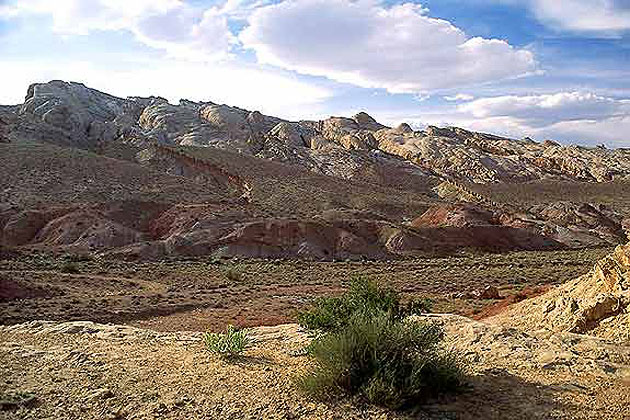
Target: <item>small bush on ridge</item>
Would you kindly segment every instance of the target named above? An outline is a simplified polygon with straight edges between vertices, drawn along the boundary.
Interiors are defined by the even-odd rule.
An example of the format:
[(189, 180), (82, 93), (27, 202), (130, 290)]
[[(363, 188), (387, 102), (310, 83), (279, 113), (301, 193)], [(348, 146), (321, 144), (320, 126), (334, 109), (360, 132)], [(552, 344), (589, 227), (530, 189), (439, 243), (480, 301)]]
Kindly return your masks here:
[(399, 293), (390, 287), (383, 286), (374, 281), (359, 277), (353, 280), (348, 291), (338, 297), (324, 297), (316, 300), (311, 308), (298, 313), (298, 323), (302, 326), (309, 329), (316, 329), (328, 331), (335, 330), (345, 327), (353, 314), (360, 313), (369, 316), (383, 312), (389, 313), (394, 318), (402, 318), (409, 315), (422, 313), (430, 310), (431, 302), (427, 299), (410, 301), (407, 305), (402, 304)]
[(385, 312), (371, 315), (355, 314), (343, 329), (329, 333), (313, 341), (308, 351), (315, 358), (315, 367), (298, 380), (298, 386), (308, 394), (321, 399), (331, 398), (342, 394), (357, 395), (371, 403), (394, 409), (417, 403), (430, 396), (457, 390), (462, 384), (462, 368), (454, 355), (441, 349), (439, 345), (443, 337), (442, 329), (435, 324), (395, 319)]
[(251, 343), (251, 340), (246, 329), (240, 330), (236, 329), (233, 325), (228, 325), (225, 333), (218, 333), (206, 332), (204, 335), (204, 342), (207, 349), (212, 352), (228, 357), (233, 357), (242, 354)]

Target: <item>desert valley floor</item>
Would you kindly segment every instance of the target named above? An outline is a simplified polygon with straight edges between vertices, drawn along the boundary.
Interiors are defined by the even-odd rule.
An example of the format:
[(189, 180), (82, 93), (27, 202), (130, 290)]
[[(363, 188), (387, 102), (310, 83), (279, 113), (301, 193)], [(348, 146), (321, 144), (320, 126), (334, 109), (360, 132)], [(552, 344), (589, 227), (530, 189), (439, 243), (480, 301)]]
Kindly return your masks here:
[[(464, 252), (458, 255), (398, 261), (348, 262), (315, 262), (288, 260), (204, 260), (145, 262), (110, 261), (94, 258), (55, 257), (34, 253), (7, 255), (0, 261), (0, 323), (11, 324), (41, 319), (61, 321), (84, 320), (106, 323), (120, 323), (162, 331), (191, 330), (195, 331), (220, 330), (230, 323), (243, 327), (289, 323), (295, 321), (295, 312), (316, 297), (339, 293), (354, 276), (363, 276), (392, 284), (408, 298), (431, 298), (436, 312), (454, 313), (479, 318), (488, 316), (511, 303), (543, 293), (550, 287), (571, 280), (588, 271), (596, 261), (610, 252), (609, 248), (589, 250), (518, 252), (500, 254)], [(475, 292), (482, 292), (488, 285), (497, 288), (501, 299), (475, 296)], [(73, 270), (67, 273), (69, 264)]]

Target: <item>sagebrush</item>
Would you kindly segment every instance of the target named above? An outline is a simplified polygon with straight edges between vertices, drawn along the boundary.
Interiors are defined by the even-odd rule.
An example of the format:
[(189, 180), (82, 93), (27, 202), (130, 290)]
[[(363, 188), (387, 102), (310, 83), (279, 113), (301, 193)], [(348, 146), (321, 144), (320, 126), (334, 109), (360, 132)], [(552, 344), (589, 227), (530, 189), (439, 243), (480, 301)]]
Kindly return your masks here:
[(59, 270), (63, 273), (72, 274), (76, 274), (80, 273), (80, 267), (77, 263), (70, 261), (64, 263), (63, 264)]
[(435, 324), (416, 321), (407, 321), (393, 318), (384, 312), (370, 316), (355, 314), (344, 328), (327, 334), (313, 341), (309, 348), (309, 353), (315, 360), (315, 366), (298, 380), (298, 385), (308, 394), (321, 399), (334, 398), (340, 395), (356, 395), (372, 403), (395, 409), (408, 405), (420, 403), (428, 397), (458, 390), (462, 386), (463, 368), (455, 355), (439, 346), (444, 336), (442, 329)]
[(424, 300), (402, 304), (400, 296), (394, 289), (360, 278), (353, 281), (348, 291), (339, 297), (319, 299), (311, 308), (298, 314), (301, 326), (321, 332), (308, 347), (308, 352), (314, 359), (314, 366), (297, 380), (299, 387), (308, 394), (321, 399), (335, 398), (341, 395), (357, 396), (371, 403), (394, 409), (419, 403), (428, 397), (458, 390), (462, 385), (464, 368), (457, 356), (441, 346), (444, 335), (442, 328), (436, 324), (408, 318), (407, 316), (429, 310), (431, 302)]
[(328, 331), (337, 330), (346, 326), (350, 318), (358, 312), (368, 316), (383, 312), (389, 313), (393, 318), (403, 318), (409, 315), (427, 312), (431, 309), (432, 302), (428, 299), (412, 300), (403, 305), (399, 292), (394, 289), (368, 279), (360, 277), (352, 280), (348, 291), (338, 297), (323, 297), (316, 300), (311, 307), (298, 313), (298, 323), (302, 326), (309, 329), (318, 329)]

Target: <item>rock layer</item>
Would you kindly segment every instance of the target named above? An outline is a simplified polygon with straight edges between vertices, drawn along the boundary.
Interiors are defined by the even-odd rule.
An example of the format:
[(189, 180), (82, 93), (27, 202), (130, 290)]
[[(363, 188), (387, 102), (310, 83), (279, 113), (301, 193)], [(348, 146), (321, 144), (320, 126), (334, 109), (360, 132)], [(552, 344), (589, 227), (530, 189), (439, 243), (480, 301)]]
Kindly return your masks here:
[(567, 283), (539, 297), (518, 304), (491, 320), (499, 324), (516, 326), (529, 330), (544, 328), (554, 331), (564, 331), (583, 334), (589, 334), (630, 343), (630, 242), (626, 245), (617, 247), (613, 253), (596, 263), (591, 272), (573, 281)]

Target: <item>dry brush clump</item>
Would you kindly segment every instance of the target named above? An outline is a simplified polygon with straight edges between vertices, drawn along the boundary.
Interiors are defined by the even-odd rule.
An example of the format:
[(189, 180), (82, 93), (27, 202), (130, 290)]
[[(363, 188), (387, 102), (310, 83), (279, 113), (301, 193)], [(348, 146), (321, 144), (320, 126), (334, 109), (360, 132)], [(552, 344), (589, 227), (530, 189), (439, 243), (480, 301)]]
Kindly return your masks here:
[(460, 389), (463, 383), (464, 367), (456, 354), (443, 348), (441, 344), (444, 336), (442, 328), (435, 324), (411, 319), (407, 316), (419, 307), (401, 305), (399, 294), (394, 290), (366, 280), (359, 279), (354, 281), (349, 291), (337, 298), (321, 299), (310, 310), (300, 313), (299, 320), (302, 325), (322, 333), (310, 344), (308, 351), (314, 360), (314, 365), (305, 375), (297, 379), (298, 386), (306, 393), (319, 399), (328, 399), (343, 395), (357, 396), (371, 403), (395, 409), (418, 404), (427, 398)]

